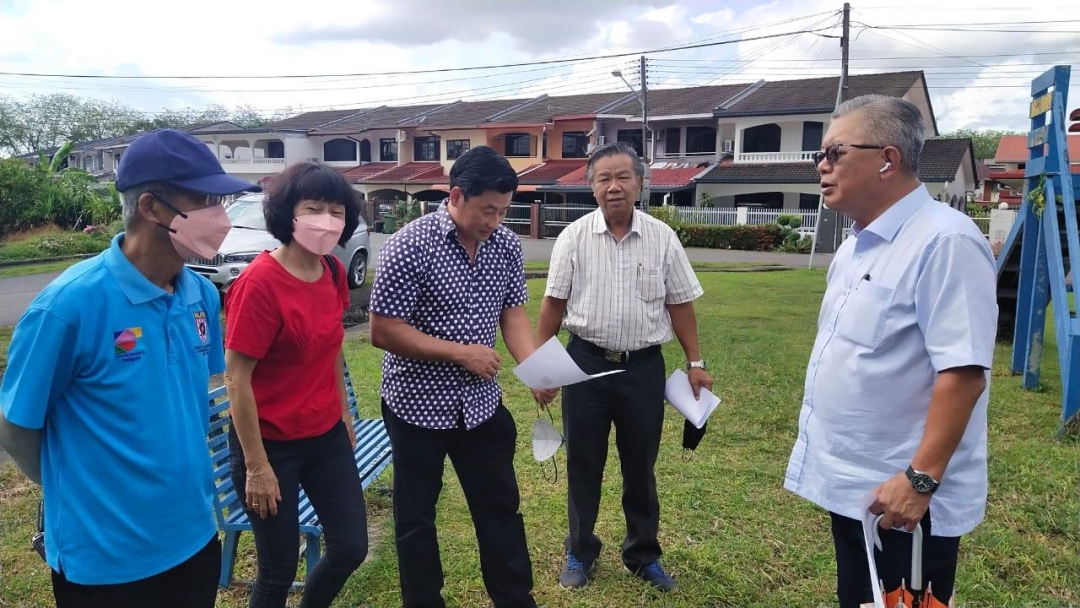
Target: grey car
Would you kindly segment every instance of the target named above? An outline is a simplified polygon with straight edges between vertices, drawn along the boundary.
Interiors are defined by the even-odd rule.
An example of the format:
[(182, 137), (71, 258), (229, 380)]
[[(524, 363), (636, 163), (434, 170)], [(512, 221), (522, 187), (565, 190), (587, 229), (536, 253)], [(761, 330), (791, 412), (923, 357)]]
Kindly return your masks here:
[[(224, 293), (245, 267), (263, 251), (277, 248), (282, 244), (267, 231), (262, 207), (263, 193), (244, 195), (227, 205), (226, 212), (233, 226), (214, 259), (193, 259), (185, 261), (188, 267), (207, 278)], [(359, 225), (344, 247), (338, 246), (331, 252), (346, 266), (349, 288), (354, 289), (362, 287), (366, 280), (370, 238), (367, 225), (361, 217)]]

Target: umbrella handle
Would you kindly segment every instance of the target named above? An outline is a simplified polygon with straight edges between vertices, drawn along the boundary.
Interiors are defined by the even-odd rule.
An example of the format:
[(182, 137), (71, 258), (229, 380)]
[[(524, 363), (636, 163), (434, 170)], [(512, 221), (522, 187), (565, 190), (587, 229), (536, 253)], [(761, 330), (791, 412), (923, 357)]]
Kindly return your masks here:
[[(922, 571), (923, 559), (923, 531), (920, 524), (918, 522), (913, 532), (910, 587), (914, 592), (921, 592), (923, 585), (923, 575)], [(879, 524), (884, 515), (877, 515), (874, 520), (874, 544), (880, 551), (882, 547), (879, 534), (880, 527)]]

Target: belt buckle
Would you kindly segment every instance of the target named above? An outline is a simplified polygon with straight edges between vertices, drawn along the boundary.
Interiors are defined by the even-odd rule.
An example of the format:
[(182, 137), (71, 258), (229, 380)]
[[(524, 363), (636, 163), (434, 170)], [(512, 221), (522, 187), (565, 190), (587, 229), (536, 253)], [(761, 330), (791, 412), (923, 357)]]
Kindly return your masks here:
[(611, 362), (618, 363), (624, 363), (625, 359), (624, 356), (628, 353), (625, 351), (613, 351), (605, 350), (604, 355), (605, 359)]

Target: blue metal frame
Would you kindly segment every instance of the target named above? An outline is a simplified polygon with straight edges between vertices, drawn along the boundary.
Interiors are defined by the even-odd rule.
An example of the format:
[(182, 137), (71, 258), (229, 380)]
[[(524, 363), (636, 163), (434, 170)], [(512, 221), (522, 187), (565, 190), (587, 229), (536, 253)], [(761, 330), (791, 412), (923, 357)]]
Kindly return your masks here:
[[(1020, 212), (998, 260), (999, 276), (1016, 241), (1021, 239), (1020, 266), (1015, 329), (1011, 368), (1014, 373), (1023, 374), (1024, 389), (1033, 390), (1039, 387), (1047, 307), (1053, 305), (1054, 326), (1063, 386), (1062, 429), (1080, 412), (1080, 322), (1070, 309), (1065, 269), (1066, 255), (1070, 262), (1080, 253), (1080, 235), (1076, 213), (1076, 198), (1080, 195), (1073, 186), (1068, 156), (1066, 108), (1070, 74), (1070, 66), (1056, 66), (1032, 81), (1030, 110), (1031, 130), (1028, 137), (1029, 159), (1025, 169), (1025, 195)], [(1043, 189), (1044, 206), (1040, 214), (1029, 196), (1041, 184)], [(1065, 219), (1066, 247), (1063, 253), (1058, 214), (1061, 210)], [(1080, 270), (1070, 263), (1071, 271)]]

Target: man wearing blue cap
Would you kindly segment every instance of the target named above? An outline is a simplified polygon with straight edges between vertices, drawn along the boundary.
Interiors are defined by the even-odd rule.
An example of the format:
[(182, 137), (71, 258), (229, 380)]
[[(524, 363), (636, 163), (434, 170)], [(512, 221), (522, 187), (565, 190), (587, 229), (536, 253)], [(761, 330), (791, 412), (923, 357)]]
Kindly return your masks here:
[(204, 143), (184, 132), (161, 129), (141, 136), (127, 149), (118, 168), (116, 185), (122, 194), (125, 231), (114, 238), (108, 250), (67, 270), (36, 297), (15, 327), (0, 395), (0, 444), (28, 477), (43, 486), (46, 552), (57, 607), (214, 606), (221, 552), (212, 515), (212, 468), (206, 445), (208, 427), (207, 390), (210, 376), (224, 371), (218, 295), (212, 284), (183, 265), (187, 257), (213, 257), (230, 227), (219, 198), (260, 187), (225, 174), (217, 158)]

